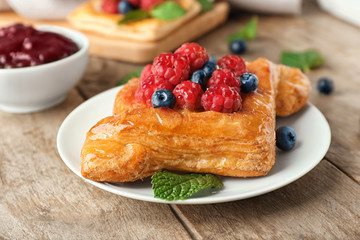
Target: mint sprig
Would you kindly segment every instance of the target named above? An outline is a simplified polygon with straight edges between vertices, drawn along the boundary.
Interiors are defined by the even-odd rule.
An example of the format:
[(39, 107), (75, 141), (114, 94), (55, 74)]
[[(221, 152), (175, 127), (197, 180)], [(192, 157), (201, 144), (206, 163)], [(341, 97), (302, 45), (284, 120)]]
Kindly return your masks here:
[(241, 28), (236, 32), (232, 34), (227, 38), (227, 42), (229, 43), (237, 39), (242, 39), (246, 41), (250, 41), (254, 40), (257, 34), (257, 24), (258, 20), (256, 16), (254, 16), (245, 26)]
[(152, 177), (152, 187), (154, 194), (155, 198), (163, 199), (168, 201), (179, 200), (183, 200), (189, 197), (195, 193), (201, 190), (208, 188), (222, 188), (223, 184), (219, 177), (212, 174), (206, 174), (190, 173), (182, 175), (177, 174), (166, 171), (155, 173)]
[(300, 68), (305, 73), (310, 71), (310, 69), (317, 67), (323, 64), (325, 60), (324, 58), (318, 51), (314, 50), (310, 50), (302, 52), (297, 52), (283, 51), (281, 54), (281, 64), (287, 65), (288, 66)]
[(144, 10), (140, 10), (134, 10), (127, 13), (122, 20), (119, 21), (118, 24), (123, 24), (136, 21), (142, 20), (148, 18), (149, 16), (148, 12)]
[(142, 69), (134, 69), (134, 70), (126, 75), (118, 81), (116, 85), (118, 86), (126, 84), (129, 80), (135, 77), (140, 77), (141, 75)]
[(196, 0), (201, 4), (202, 8), (202, 12), (205, 12), (210, 10), (213, 9), (213, 2), (212, 2), (208, 0)]
[(163, 3), (158, 5), (151, 9), (151, 16), (158, 19), (163, 20), (172, 20), (180, 17), (186, 14), (186, 12), (178, 3), (170, 1), (167, 1)]

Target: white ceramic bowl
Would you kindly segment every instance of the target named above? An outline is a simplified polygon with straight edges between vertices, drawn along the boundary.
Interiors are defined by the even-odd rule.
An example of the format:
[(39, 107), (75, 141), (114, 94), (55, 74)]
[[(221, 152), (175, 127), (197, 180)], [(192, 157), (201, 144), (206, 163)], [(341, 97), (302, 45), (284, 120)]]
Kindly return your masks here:
[(81, 78), (87, 65), (88, 59), (88, 54), (89, 42), (86, 36), (76, 31), (61, 27), (43, 25), (35, 28), (44, 31), (55, 32), (71, 39), (79, 46), (79, 51), (65, 58), (49, 63), (41, 65), (21, 68), (5, 69), (0, 69), (0, 110), (15, 113), (25, 113), (39, 111), (52, 107), (62, 102), (66, 97), (69, 90), (74, 87)]
[(8, 3), (12, 8), (15, 12), (24, 17), (32, 19), (42, 20), (46, 20), (65, 19), (67, 15), (79, 5), (88, 0), (7, 0)]

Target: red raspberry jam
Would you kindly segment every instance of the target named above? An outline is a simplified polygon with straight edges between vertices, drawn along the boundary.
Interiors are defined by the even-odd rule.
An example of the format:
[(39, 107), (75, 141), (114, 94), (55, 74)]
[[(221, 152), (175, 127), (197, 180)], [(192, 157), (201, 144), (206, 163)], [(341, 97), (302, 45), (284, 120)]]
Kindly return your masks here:
[(34, 66), (51, 62), (64, 58), (73, 54), (79, 50), (78, 46), (70, 39), (58, 34), (50, 32), (39, 31), (30, 26), (25, 26), (21, 24), (17, 24), (0, 29), (0, 68), (19, 68), (23, 67)]

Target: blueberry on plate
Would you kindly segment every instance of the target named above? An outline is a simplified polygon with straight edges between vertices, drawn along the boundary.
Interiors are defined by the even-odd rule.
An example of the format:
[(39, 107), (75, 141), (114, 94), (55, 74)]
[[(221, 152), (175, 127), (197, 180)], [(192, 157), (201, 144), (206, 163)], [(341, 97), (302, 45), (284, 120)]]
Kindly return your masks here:
[(243, 54), (247, 49), (247, 44), (245, 40), (241, 39), (236, 39), (232, 41), (229, 46), (231, 52), (235, 54)]
[(205, 73), (206, 74), (206, 78), (210, 78), (212, 74), (216, 69), (216, 63), (212, 62), (213, 61), (209, 61), (207, 62), (203, 65), (202, 69)]
[(320, 78), (317, 84), (317, 88), (320, 93), (328, 95), (332, 93), (333, 91), (334, 85), (333, 87), (333, 82), (329, 79), (325, 77), (321, 78)]
[(203, 90), (206, 86), (207, 82), (207, 80), (206, 76), (205, 71), (200, 69), (200, 70), (195, 71), (192, 75), (191, 80), (192, 82), (197, 83), (201, 86)]
[(131, 11), (132, 9), (133, 11), (133, 8), (131, 4), (127, 1), (125, 0), (121, 0), (123, 1), (120, 1), (118, 5), (118, 9), (119, 13), (124, 14), (125, 14)]
[(241, 84), (240, 86), (241, 92), (246, 93), (248, 93), (255, 90), (258, 86), (259, 81), (256, 75), (251, 73), (246, 73), (248, 72), (244, 73), (240, 76), (240, 80)]
[(165, 107), (172, 108), (175, 106), (176, 100), (176, 99), (173, 93), (170, 91), (166, 89), (161, 89), (156, 91), (155, 91), (152, 96), (151, 101), (154, 108)]
[(276, 146), (280, 149), (286, 151), (293, 149), (294, 145), (295, 147), (296, 139), (296, 135), (294, 129), (291, 128), (287, 126), (285, 126), (278, 128), (276, 131)]

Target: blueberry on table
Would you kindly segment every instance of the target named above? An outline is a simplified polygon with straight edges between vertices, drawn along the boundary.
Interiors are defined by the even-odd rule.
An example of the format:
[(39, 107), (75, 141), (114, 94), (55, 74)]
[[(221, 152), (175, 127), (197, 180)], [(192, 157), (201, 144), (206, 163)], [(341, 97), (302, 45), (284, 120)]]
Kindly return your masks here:
[(240, 80), (241, 84), (240, 86), (241, 92), (246, 93), (248, 93), (254, 91), (258, 86), (259, 81), (256, 75), (251, 73), (246, 73), (248, 72), (244, 73), (240, 76)]
[(320, 93), (328, 95), (332, 93), (334, 88), (333, 83), (331, 80), (325, 77), (321, 78), (320, 78), (317, 85), (317, 88)]
[(235, 54), (243, 54), (247, 49), (247, 44), (245, 40), (241, 39), (236, 39), (231, 42), (229, 47), (231, 52)]
[(156, 91), (155, 91), (152, 96), (151, 101), (154, 108), (165, 107), (172, 108), (175, 106), (176, 100), (176, 99), (173, 93), (170, 91), (166, 89), (161, 89)]
[(276, 131), (276, 146), (280, 149), (286, 151), (293, 149), (294, 145), (295, 147), (296, 139), (296, 135), (294, 129), (291, 128), (287, 126), (285, 126), (278, 128)]
[(212, 74), (216, 69), (216, 63), (212, 62), (213, 61), (209, 61), (207, 62), (203, 65), (202, 69), (205, 73), (206, 74), (206, 78), (210, 78)]
[(191, 80), (192, 82), (197, 83), (203, 88), (201, 89), (205, 89), (206, 87), (207, 82), (205, 71), (200, 69), (200, 70), (195, 71), (192, 75)]
[(124, 14), (125, 14), (131, 11), (132, 9), (133, 11), (132, 6), (128, 1), (124, 0), (123, 0), (121, 1), (120, 1), (118, 5), (118, 9), (119, 13)]

